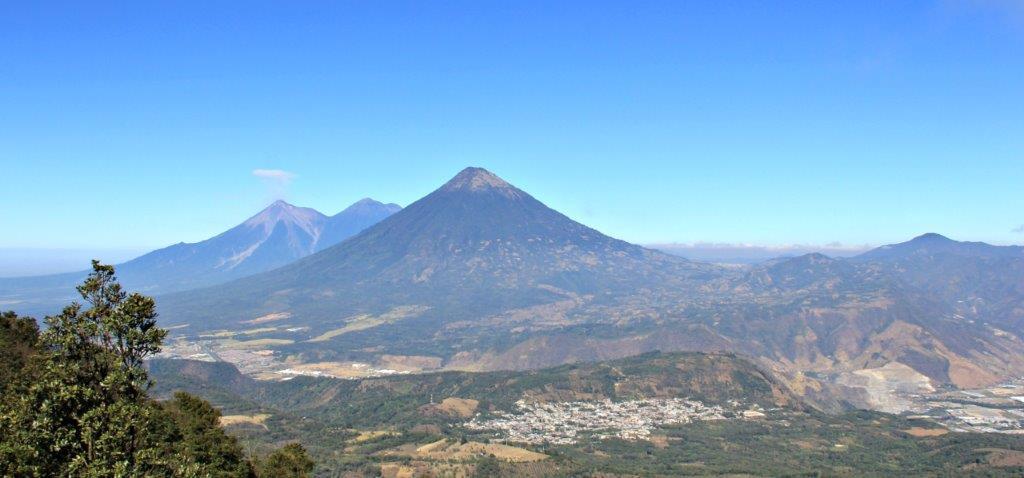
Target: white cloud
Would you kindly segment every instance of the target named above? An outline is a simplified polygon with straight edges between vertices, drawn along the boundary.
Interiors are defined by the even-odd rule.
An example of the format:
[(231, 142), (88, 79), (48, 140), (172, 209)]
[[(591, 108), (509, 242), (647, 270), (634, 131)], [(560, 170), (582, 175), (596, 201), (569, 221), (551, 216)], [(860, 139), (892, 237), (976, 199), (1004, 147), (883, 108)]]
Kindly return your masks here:
[(1016, 233), (1024, 233), (1024, 224), (1021, 225), (1011, 230), (1011, 232)]
[(252, 171), (252, 175), (258, 178), (265, 184), (270, 200), (285, 199), (290, 183), (298, 176), (294, 173), (278, 169), (256, 169)]
[(253, 175), (262, 179), (271, 180), (286, 184), (293, 180), (296, 176), (295, 174), (287, 171), (276, 169), (256, 169), (252, 171)]

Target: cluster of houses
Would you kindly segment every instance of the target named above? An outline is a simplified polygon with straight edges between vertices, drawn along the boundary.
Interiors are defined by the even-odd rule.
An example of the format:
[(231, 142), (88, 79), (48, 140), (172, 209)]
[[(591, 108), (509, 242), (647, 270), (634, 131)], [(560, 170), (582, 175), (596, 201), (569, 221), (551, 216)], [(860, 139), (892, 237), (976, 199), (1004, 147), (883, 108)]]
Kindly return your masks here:
[(522, 400), (516, 402), (516, 412), (497, 412), (486, 418), (479, 414), (463, 426), (472, 431), (494, 431), (502, 434), (505, 441), (512, 443), (547, 444), (563, 445), (576, 443), (581, 436), (587, 434), (599, 439), (616, 438), (627, 440), (639, 440), (648, 439), (654, 429), (663, 426), (683, 424), (701, 420), (722, 420), (730, 417), (743, 418), (753, 418), (764, 415), (755, 409), (737, 413), (728, 412), (720, 406), (708, 406), (699, 401), (677, 398), (653, 398), (614, 402), (610, 400), (565, 402), (543, 402), (529, 403)]
[(908, 398), (914, 402), (913, 417), (933, 419), (952, 431), (990, 433), (1024, 434), (1024, 378), (1017, 378), (990, 387), (970, 390), (944, 390), (929, 394), (912, 395)]

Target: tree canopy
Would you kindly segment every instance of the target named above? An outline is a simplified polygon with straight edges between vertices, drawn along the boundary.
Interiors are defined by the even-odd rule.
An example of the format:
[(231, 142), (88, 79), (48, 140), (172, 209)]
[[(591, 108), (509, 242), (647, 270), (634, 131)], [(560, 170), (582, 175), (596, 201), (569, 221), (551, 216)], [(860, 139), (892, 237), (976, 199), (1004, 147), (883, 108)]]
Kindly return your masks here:
[(308, 476), (313, 471), (314, 463), (309, 457), (305, 450), (300, 444), (292, 443), (285, 446), (269, 455), (259, 466), (260, 476), (267, 477), (296, 478)]
[[(11, 311), (0, 314), (0, 470), (2, 476), (60, 476), (257, 477), (257, 471), (236, 440), (219, 426), (220, 412), (201, 398), (178, 392), (172, 400), (160, 403), (147, 395), (151, 384), (143, 360), (159, 351), (167, 332), (157, 326), (154, 299), (122, 290), (114, 275), (114, 267), (93, 261), (93, 271), (77, 289), (84, 303), (70, 303), (60, 314), (45, 318), (46, 329), (41, 333), (33, 319), (19, 317)], [(309, 476), (314, 465), (300, 445), (289, 445), (267, 457), (263, 467), (275, 473), (266, 476)], [(287, 470), (288, 474), (277, 474), (277, 470)]]

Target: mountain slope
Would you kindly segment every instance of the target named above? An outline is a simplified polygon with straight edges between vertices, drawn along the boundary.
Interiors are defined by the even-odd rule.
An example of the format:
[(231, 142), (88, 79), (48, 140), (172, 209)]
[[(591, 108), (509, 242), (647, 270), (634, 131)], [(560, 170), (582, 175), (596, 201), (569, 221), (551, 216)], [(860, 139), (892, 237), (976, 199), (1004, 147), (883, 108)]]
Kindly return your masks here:
[[(182, 360), (157, 359), (148, 362), (158, 395), (169, 396), (176, 390), (225, 397), (233, 394), (246, 401), (258, 401), (268, 406), (329, 420), (339, 418), (365, 426), (400, 425), (421, 422), (458, 421), (460, 417), (428, 412), (432, 398), (458, 397), (480, 401), (482, 411), (491, 408), (512, 409), (516, 401), (556, 402), (579, 400), (624, 400), (642, 398), (691, 398), (711, 404), (725, 404), (733, 400), (765, 407), (785, 407), (792, 410), (808, 410), (807, 406), (772, 375), (747, 359), (732, 354), (666, 353), (654, 352), (624, 359), (595, 363), (575, 364), (530, 371), (460, 372), (344, 380), (330, 378), (298, 377), (290, 381), (265, 382), (250, 380), (228, 364)], [(390, 406), (382, 411), (380, 404), (386, 402)]]
[(341, 242), (397, 212), (402, 208), (396, 204), (384, 204), (369, 198), (364, 198), (335, 215), (328, 218), (324, 224), (315, 247), (316, 251), (322, 250)]
[(161, 292), (194, 288), (225, 281), (278, 267), (310, 254), (314, 249), (327, 217), (313, 209), (296, 207), (282, 201), (278, 201), (241, 224), (208, 240), (192, 244), (182, 243), (152, 252), (122, 265), (117, 269), (121, 280), (143, 291)]
[(628, 290), (638, 290), (660, 282), (679, 283), (706, 267), (614, 239), (573, 221), (482, 168), (467, 168), (439, 189), (351, 239), (278, 270), (204, 290), (165, 297), (161, 307), (162, 315), (174, 322), (188, 322), (199, 328), (217, 327), (271, 313), (288, 313), (304, 325), (323, 330), (345, 324), (342, 319), (358, 314), (380, 314), (395, 306), (417, 306), (453, 318), (478, 319), (493, 313), (570, 298)]
[(437, 190), (349, 240), (281, 268), (214, 287), (166, 296), (159, 303), (165, 324), (189, 324), (181, 333), (191, 335), (222, 329), (241, 331), (272, 320), (250, 343), (233, 339), (226, 347), (263, 347), (270, 344), (283, 355), (311, 362), (359, 361), (385, 368), (396, 357), (405, 357), (436, 369), (483, 370), (534, 369), (563, 363), (614, 359), (651, 351), (731, 351), (753, 356), (788, 379), (796, 390), (822, 407), (834, 409), (842, 399), (868, 403), (870, 399), (836, 386), (856, 371), (892, 366), (911, 369), (910, 381), (971, 387), (989, 384), (1024, 372), (1024, 260), (980, 244), (959, 245), (927, 235), (909, 248), (892, 246), (884, 258), (848, 260), (811, 254), (740, 269), (695, 263), (613, 239), (570, 219), (485, 170), (469, 167)]
[(908, 269), (879, 262), (861, 263), (814, 254), (762, 264), (737, 275), (720, 272), (694, 288), (697, 294), (667, 286), (600, 305), (575, 308), (574, 315), (550, 328), (542, 317), (501, 326), (492, 321), (488, 334), (508, 334), (510, 343), (477, 353), (463, 353), (450, 362), (456, 366), (490, 369), (527, 369), (556, 363), (614, 358), (654, 350), (728, 350), (763, 359), (805, 397), (820, 406), (833, 410), (837, 398), (865, 406), (886, 400), (832, 385), (863, 369), (880, 370), (887, 365), (910, 367), (914, 373), (897, 380), (966, 387), (986, 386), (1024, 373), (1024, 261), (1013, 259), (962, 258), (946, 263), (907, 263)]
[(1006, 329), (1016, 334), (1024, 334), (1024, 246), (995, 246), (979, 242), (960, 242), (933, 233), (923, 235), (907, 242), (878, 248), (856, 257), (853, 261), (876, 274), (891, 277), (912, 293), (941, 304), (958, 316), (969, 318), (981, 318), (989, 324)]
[[(151, 252), (117, 266), (118, 277), (126, 288), (152, 295), (209, 286), (277, 268), (342, 241), (371, 224), (394, 212), (398, 206), (382, 204), (367, 198), (331, 218), (313, 209), (294, 206), (283, 201), (277, 201), (237, 226), (209, 239), (195, 243), (180, 243)], [(13, 302), (13, 306), (26, 313), (53, 313), (62, 305), (77, 298), (74, 288), (87, 273), (76, 273), (0, 280), (0, 299)]]

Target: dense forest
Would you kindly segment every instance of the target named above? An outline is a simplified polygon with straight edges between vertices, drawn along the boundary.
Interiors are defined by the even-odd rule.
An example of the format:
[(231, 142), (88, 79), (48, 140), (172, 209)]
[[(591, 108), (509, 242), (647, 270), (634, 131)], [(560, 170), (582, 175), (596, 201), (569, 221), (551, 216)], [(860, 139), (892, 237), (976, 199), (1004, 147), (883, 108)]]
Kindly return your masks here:
[(157, 326), (154, 299), (124, 292), (114, 276), (114, 268), (94, 261), (91, 275), (77, 288), (84, 302), (67, 305), (60, 314), (46, 318), (43, 332), (34, 319), (5, 311), (0, 317), (0, 476), (157, 477), (308, 477), (315, 466), (301, 445), (290, 443), (265, 456), (247, 456), (236, 438), (224, 432), (220, 425), (220, 411), (201, 398), (180, 391), (166, 401), (157, 401), (148, 394), (152, 383), (144, 366), (144, 359), (158, 352), (167, 332)]

